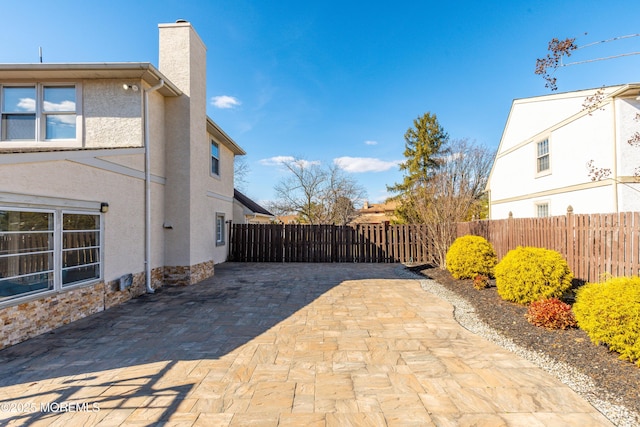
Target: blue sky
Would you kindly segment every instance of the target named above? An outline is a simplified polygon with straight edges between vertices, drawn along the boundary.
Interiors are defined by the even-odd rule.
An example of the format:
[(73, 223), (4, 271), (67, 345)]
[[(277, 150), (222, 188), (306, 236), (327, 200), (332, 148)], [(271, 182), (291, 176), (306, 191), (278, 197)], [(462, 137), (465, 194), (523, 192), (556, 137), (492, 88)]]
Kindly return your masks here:
[[(44, 62), (158, 62), (158, 24), (183, 19), (190, 21), (208, 48), (207, 77), (208, 114), (246, 151), (250, 171), (246, 193), (259, 202), (273, 198), (273, 187), (284, 175), (276, 160), (292, 156), (328, 165), (337, 161), (367, 190), (369, 201), (380, 202), (386, 197), (386, 186), (402, 180), (396, 163), (403, 160), (404, 134), (418, 116), (431, 111), (452, 138), (468, 138), (496, 150), (513, 99), (548, 94), (542, 78), (534, 74), (535, 59), (544, 56), (550, 38), (577, 37), (577, 45), (638, 32), (639, 1), (402, 1), (336, 1), (246, 0), (64, 1), (5, 2), (0, 33), (0, 63), (38, 62), (38, 48), (42, 46)], [(640, 56), (562, 68), (557, 72), (559, 92), (640, 81)], [(640, 36), (579, 51), (571, 59), (578, 60), (640, 50)]]

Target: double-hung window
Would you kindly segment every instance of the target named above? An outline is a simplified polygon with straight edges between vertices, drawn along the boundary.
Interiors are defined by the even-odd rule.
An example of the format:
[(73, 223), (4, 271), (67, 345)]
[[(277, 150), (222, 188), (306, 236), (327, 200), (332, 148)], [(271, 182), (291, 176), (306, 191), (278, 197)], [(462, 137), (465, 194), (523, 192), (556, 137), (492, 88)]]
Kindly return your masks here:
[(544, 140), (537, 143), (537, 155), (536, 157), (537, 173), (541, 173), (546, 172), (550, 170), (549, 144), (548, 138)]
[(48, 140), (59, 139), (76, 139), (76, 93), (75, 86), (43, 86), (42, 105), (42, 111), (41, 115), (43, 123), (44, 139)]
[(31, 85), (0, 85), (0, 111), (1, 115), (0, 128), (0, 141), (60, 141), (77, 139), (77, 123), (78, 110), (76, 101), (78, 88), (75, 84), (56, 85), (52, 84), (35, 84)]
[(102, 247), (100, 214), (64, 211), (59, 209), (51, 210), (8, 208), (0, 208), (0, 303), (9, 300), (73, 286), (101, 279), (101, 257)]
[(217, 176), (221, 175), (220, 174), (220, 165), (219, 146), (217, 143), (212, 140), (211, 143), (211, 174)]

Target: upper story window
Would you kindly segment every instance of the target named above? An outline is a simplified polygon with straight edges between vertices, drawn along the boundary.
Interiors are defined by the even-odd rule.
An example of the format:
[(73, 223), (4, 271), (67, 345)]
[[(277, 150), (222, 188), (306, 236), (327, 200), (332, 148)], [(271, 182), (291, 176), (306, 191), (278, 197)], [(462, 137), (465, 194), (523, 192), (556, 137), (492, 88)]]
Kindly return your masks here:
[(219, 171), (220, 166), (219, 147), (219, 146), (216, 142), (212, 141), (211, 142), (211, 174), (214, 175), (220, 175), (220, 169)]
[(78, 114), (77, 103), (77, 86), (73, 84), (69, 85), (36, 84), (32, 85), (6, 85), (0, 86), (0, 108), (1, 112), (0, 131), (0, 141), (46, 141), (73, 140), (77, 138), (76, 119)]
[(537, 143), (537, 155), (536, 159), (537, 169), (537, 173), (545, 172), (550, 170), (549, 146), (548, 139), (543, 140)]

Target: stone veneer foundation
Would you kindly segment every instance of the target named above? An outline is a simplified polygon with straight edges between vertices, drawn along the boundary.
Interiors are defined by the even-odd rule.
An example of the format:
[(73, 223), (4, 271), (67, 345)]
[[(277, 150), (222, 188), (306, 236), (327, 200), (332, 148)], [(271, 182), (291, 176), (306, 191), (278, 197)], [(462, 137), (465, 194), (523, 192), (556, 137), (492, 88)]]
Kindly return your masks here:
[(164, 281), (165, 285), (183, 286), (194, 284), (214, 275), (214, 262), (212, 260), (190, 266), (182, 266), (164, 267)]
[[(145, 293), (145, 276), (144, 272), (133, 274), (133, 283), (120, 292), (119, 279), (105, 283), (101, 282), (72, 289), (28, 301), (0, 309), (0, 349), (7, 347), (52, 330), (69, 323), (108, 309)], [(167, 285), (191, 285), (212, 276), (214, 272), (214, 265), (213, 260), (187, 267), (161, 267), (153, 269), (151, 273), (152, 279), (151, 285), (154, 290)]]

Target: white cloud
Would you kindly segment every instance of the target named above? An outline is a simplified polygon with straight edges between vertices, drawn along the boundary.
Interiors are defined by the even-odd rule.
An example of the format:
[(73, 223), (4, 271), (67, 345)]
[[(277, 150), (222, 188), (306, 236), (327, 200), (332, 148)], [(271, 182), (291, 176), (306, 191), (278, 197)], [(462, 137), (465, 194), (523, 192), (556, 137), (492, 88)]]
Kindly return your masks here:
[(321, 161), (309, 161), (301, 159), (297, 159), (292, 156), (275, 156), (273, 157), (259, 160), (259, 163), (266, 166), (278, 166), (284, 163), (296, 162), (304, 167), (309, 167), (313, 165), (320, 165)]
[(36, 108), (36, 103), (35, 99), (29, 98), (20, 98), (19, 102), (18, 102), (17, 106), (24, 111), (35, 112)]
[(67, 100), (59, 103), (55, 103), (47, 101), (44, 101), (44, 110), (47, 111), (64, 111), (62, 112), (76, 111), (76, 104), (72, 101)]
[(347, 156), (334, 159), (334, 164), (335, 164), (342, 169), (348, 172), (360, 173), (367, 172), (383, 172), (395, 167), (402, 161), (384, 161), (376, 158), (356, 157), (350, 157)]
[(371, 140), (367, 140), (363, 142), (365, 143), (363, 144), (372, 146), (374, 145), (376, 145), (379, 143), (376, 141)]
[(241, 103), (237, 98), (230, 96), (224, 95), (219, 96), (215, 96), (211, 98), (211, 104), (217, 108), (224, 109), (230, 109), (235, 107), (241, 105)]

